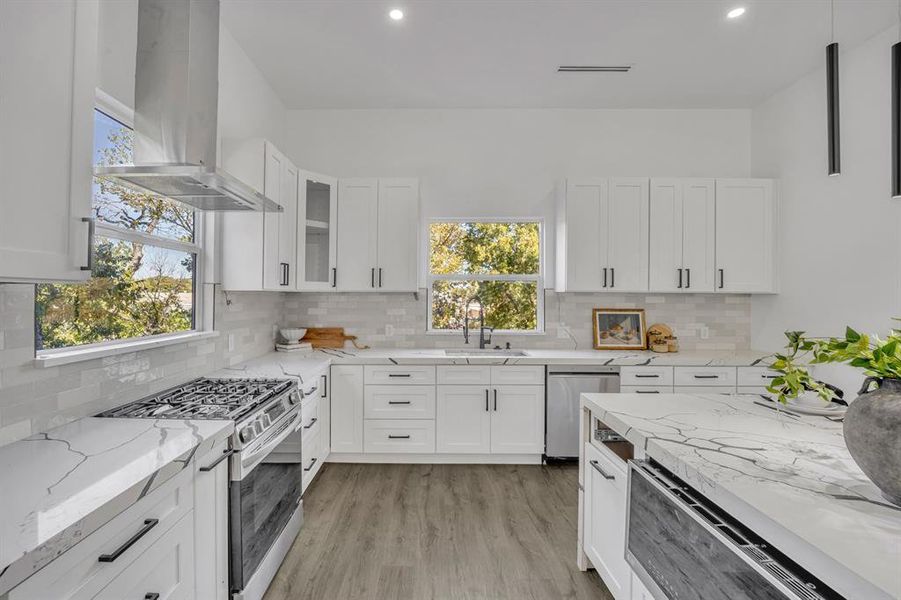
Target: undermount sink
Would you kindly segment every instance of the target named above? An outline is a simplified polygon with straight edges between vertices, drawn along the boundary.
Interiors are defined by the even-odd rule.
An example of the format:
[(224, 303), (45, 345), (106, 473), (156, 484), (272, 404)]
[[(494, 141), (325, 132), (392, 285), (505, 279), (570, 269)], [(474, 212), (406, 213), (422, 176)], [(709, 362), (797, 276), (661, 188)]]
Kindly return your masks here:
[(447, 356), (472, 356), (476, 357), (480, 356), (493, 357), (523, 357), (527, 356), (526, 352), (518, 350), (492, 349), (474, 349), (472, 350), (446, 350), (444, 351)]

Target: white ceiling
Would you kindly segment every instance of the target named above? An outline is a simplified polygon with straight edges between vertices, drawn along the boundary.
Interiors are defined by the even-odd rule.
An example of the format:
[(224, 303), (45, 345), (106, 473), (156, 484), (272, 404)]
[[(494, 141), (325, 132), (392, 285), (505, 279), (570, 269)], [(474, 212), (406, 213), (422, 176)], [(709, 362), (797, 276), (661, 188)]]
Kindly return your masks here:
[[(829, 37), (829, 0), (222, 0), (222, 20), (289, 108), (749, 108), (821, 64)], [(892, 26), (896, 20), (896, 0), (836, 0), (836, 38), (845, 50)], [(557, 65), (617, 65), (634, 64), (630, 74), (557, 74)], [(746, 16), (730, 22), (724, 15), (734, 6), (747, 6)], [(397, 7), (404, 9), (407, 18), (397, 23), (388, 19), (388, 9)]]

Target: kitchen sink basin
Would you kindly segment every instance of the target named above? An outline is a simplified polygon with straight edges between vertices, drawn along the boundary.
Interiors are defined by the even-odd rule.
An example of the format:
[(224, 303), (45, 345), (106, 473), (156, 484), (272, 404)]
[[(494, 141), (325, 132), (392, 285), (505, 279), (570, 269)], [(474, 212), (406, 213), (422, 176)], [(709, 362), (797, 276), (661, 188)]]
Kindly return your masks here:
[(477, 357), (481, 356), (488, 357), (523, 357), (527, 356), (526, 352), (518, 350), (490, 349), (484, 349), (482, 350), (445, 350), (445, 354), (448, 356), (466, 356)]

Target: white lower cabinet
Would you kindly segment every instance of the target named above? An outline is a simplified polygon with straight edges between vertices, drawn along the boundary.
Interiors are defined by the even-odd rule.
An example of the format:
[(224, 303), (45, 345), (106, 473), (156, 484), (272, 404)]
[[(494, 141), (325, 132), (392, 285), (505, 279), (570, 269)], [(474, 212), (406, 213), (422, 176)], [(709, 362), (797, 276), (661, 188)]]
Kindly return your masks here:
[(491, 430), (492, 414), (490, 410), (490, 389), (486, 386), (454, 385), (439, 385), (437, 395), (436, 418), (437, 439), (436, 450), (440, 453), (459, 453), (486, 454), (491, 452)]
[[(194, 555), (193, 564), (195, 591), (194, 597), (224, 599), (228, 597), (228, 500), (229, 478), (228, 444), (224, 439), (210, 452), (196, 461), (194, 487), (194, 506), (201, 509), (195, 511), (193, 519)], [(167, 598), (160, 589), (147, 591), (161, 594), (159, 598)], [(134, 598), (143, 598), (140, 594)], [(170, 596), (174, 598), (182, 596)]]
[(585, 444), (584, 507), (584, 550), (590, 561), (616, 600), (626, 600), (630, 598), (632, 571), (625, 559), (626, 493), (626, 470), (617, 465), (591, 444)]
[(435, 453), (435, 420), (392, 420), (380, 419), (378, 420), (366, 420), (364, 424), (364, 451), (368, 453)]
[(544, 450), (544, 387), (531, 385), (507, 385), (494, 387), (491, 417), (491, 454), (541, 454)]
[(333, 365), (331, 371), (331, 451), (337, 453), (358, 453), (363, 451), (363, 419), (364, 403), (363, 366), (355, 365)]

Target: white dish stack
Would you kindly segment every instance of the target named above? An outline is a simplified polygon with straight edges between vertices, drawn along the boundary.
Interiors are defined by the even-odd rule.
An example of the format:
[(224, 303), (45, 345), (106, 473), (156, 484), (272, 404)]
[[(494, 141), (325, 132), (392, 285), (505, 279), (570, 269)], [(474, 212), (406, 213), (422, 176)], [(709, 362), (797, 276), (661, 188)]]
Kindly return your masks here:
[(280, 329), (280, 333), (284, 341), (276, 343), (276, 351), (283, 352), (297, 352), (306, 355), (312, 354), (312, 345), (308, 342), (300, 342), (307, 330), (303, 328), (291, 328), (289, 329)]

